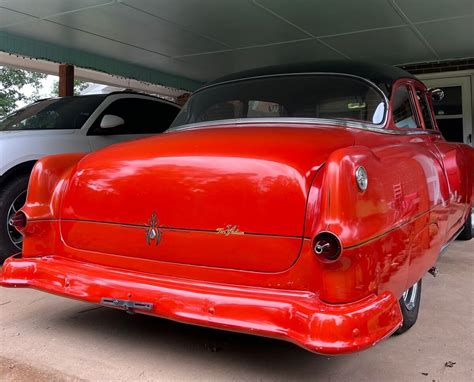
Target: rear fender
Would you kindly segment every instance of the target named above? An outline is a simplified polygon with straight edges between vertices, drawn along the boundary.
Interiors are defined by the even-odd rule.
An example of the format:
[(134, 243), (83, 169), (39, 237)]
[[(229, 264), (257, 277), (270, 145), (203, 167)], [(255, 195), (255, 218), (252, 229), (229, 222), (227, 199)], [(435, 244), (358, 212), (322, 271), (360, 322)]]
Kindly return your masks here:
[[(334, 151), (329, 157), (325, 165), (315, 178), (309, 195), (305, 229), (305, 236), (314, 241), (315, 236), (322, 231), (332, 232), (340, 239), (342, 246), (341, 256), (336, 261), (326, 262), (320, 261), (321, 279), (320, 299), (332, 303), (349, 302), (383, 290), (388, 290), (398, 294), (405, 289), (410, 263), (410, 243), (419, 228), (418, 221), (421, 216), (437, 226), (438, 218), (430, 211), (447, 197), (448, 189), (439, 163), (431, 153), (418, 149), (409, 150), (395, 146), (382, 149), (376, 153), (364, 146), (354, 146)], [(359, 190), (355, 177), (356, 168), (363, 165), (368, 175), (368, 187), (365, 191)], [(423, 256), (423, 265), (416, 265), (417, 271), (426, 267), (427, 257)], [(437, 229), (432, 240), (443, 234), (441, 229)], [(431, 245), (442, 242), (435, 240)], [(412, 278), (418, 276), (411, 273)]]
[[(462, 152), (463, 152), (463, 156), (465, 160), (467, 169), (467, 188), (468, 192), (467, 199), (467, 203), (474, 207), (474, 148), (466, 144), (460, 144), (459, 146)], [(470, 211), (467, 212), (470, 213)]]
[(59, 245), (60, 241), (57, 236), (59, 235), (59, 224), (57, 220), (59, 213), (61, 191), (67, 182), (71, 172), (79, 161), (85, 154), (61, 154), (46, 157), (38, 161), (33, 168), (30, 179), (27, 197), (25, 205), (21, 210), (28, 216), (28, 222), (23, 232), (24, 239), (23, 244), (23, 257), (32, 257), (44, 255), (46, 253), (57, 253), (55, 246)]
[[(339, 236), (344, 248), (360, 246), (408, 223), (421, 214), (429, 212), (433, 208), (442, 204), (448, 197), (448, 187), (441, 167), (435, 156), (427, 150), (388, 147), (376, 153), (366, 147), (356, 146), (334, 151), (326, 163), (323, 184), (320, 197), (320, 209), (322, 213), (309, 227), (307, 235), (314, 237), (322, 228)], [(354, 174), (359, 166), (364, 166), (368, 176), (368, 186), (365, 191), (359, 190)]]
[(76, 154), (64, 154), (48, 156), (38, 161), (33, 168), (30, 178), (27, 197), (25, 205), (22, 210), (27, 215), (30, 220), (38, 220), (53, 219), (59, 217), (59, 209), (61, 190), (64, 185), (67, 181), (71, 172), (80, 159), (87, 154), (82, 153)]

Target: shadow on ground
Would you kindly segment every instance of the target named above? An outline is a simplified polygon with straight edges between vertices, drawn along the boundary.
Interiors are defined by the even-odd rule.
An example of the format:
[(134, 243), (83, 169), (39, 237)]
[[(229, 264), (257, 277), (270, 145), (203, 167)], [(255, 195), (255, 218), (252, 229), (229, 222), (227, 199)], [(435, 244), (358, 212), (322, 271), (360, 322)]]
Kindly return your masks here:
[[(311, 353), (291, 343), (274, 339), (189, 325), (155, 317), (138, 314), (131, 315), (121, 311), (103, 307), (93, 306), (67, 316), (57, 317), (49, 324), (58, 329), (77, 332), (74, 335), (100, 337), (105, 340), (111, 340), (115, 346), (122, 346), (129, 349), (140, 349), (140, 351), (165, 353), (171, 358), (181, 358), (181, 362), (200, 363), (207, 363), (209, 358), (218, 359), (220, 364), (232, 365), (233, 369), (250, 368), (259, 374), (259, 369), (265, 377), (271, 379), (270, 373), (281, 378), (290, 370), (299, 370), (303, 375), (305, 370), (316, 375), (322, 372), (325, 376), (336, 363), (343, 362), (343, 357), (329, 357)], [(295, 377), (294, 373), (290, 373), (288, 377)]]

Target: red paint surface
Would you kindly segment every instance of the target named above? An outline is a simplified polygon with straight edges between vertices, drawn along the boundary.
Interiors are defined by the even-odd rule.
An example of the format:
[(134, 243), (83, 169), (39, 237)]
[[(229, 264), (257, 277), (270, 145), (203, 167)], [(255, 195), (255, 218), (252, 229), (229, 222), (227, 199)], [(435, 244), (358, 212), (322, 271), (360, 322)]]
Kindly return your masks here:
[[(402, 322), (397, 299), (434, 264), (442, 247), (462, 226), (473, 201), (474, 150), (466, 145), (445, 142), (439, 133), (423, 134), (389, 134), (340, 126), (284, 124), (279, 123), (207, 128), (165, 134), (161, 136), (114, 146), (86, 156), (80, 154), (48, 157), (38, 162), (33, 172), (24, 211), (30, 219), (26, 228), (23, 255), (6, 261), (0, 281), (3, 286), (31, 287), (57, 294), (96, 303), (105, 297), (154, 303), (153, 310), (145, 313), (191, 323), (282, 338), (319, 353), (338, 354), (364, 349), (395, 331)], [(339, 237), (343, 248), (341, 256), (333, 262), (320, 261), (312, 252), (313, 239), (320, 231), (330, 231)], [(359, 192), (353, 175), (358, 166), (365, 166), (370, 180), (366, 192)], [(153, 211), (157, 214), (160, 243), (145, 241)], [(234, 225), (243, 235), (221, 235), (216, 230)], [(390, 120), (386, 129), (396, 129)]]

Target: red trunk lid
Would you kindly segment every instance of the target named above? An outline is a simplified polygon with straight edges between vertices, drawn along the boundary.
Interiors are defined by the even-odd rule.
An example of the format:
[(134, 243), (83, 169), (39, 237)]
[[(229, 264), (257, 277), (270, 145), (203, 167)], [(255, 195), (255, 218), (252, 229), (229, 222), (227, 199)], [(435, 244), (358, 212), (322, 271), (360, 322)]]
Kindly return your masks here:
[(62, 202), (61, 231), (67, 246), (82, 250), (161, 261), (216, 267), (268, 272), (282, 271), (291, 266), (298, 256), (302, 242), (307, 194), (314, 173), (333, 150), (353, 144), (352, 135), (342, 128), (332, 127), (280, 127), (260, 125), (256, 127), (209, 128), (169, 133), (147, 139), (113, 146), (89, 155), (80, 162), (70, 181)]

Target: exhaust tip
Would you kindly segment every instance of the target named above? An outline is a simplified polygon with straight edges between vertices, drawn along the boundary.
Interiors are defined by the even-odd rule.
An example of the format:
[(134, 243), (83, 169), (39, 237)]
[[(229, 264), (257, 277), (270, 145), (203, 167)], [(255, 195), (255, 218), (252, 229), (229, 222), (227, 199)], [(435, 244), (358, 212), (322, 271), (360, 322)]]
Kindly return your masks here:
[(11, 218), (9, 224), (13, 226), (14, 228), (20, 232), (22, 232), (25, 228), (27, 224), (28, 219), (25, 213), (21, 211), (17, 211)]
[(337, 259), (340, 255), (342, 250), (342, 246), (337, 236), (329, 232), (322, 232), (315, 237), (313, 249), (318, 258), (324, 261), (333, 261)]

